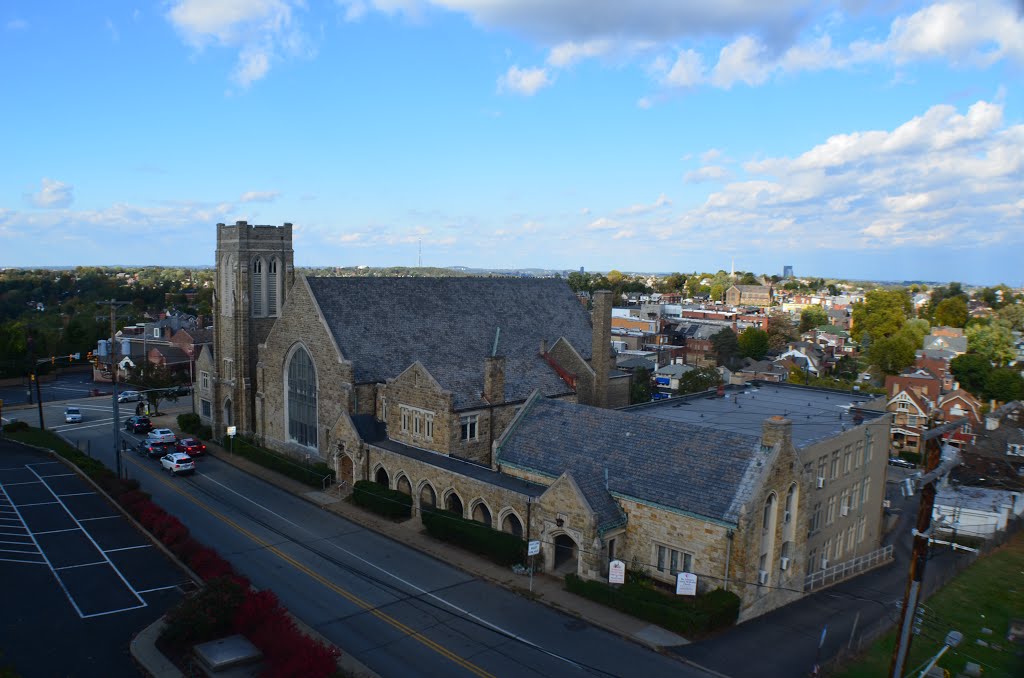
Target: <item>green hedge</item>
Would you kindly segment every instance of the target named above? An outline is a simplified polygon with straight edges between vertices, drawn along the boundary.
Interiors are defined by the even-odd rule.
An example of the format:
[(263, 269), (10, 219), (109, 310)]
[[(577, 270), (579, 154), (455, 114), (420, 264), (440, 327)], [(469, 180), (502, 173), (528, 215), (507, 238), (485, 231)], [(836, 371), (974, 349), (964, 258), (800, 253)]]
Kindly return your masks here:
[(183, 431), (190, 434), (198, 434), (201, 425), (201, 421), (199, 415), (192, 413), (185, 413), (177, 416), (177, 420), (178, 428)]
[(740, 600), (735, 594), (719, 589), (693, 597), (673, 596), (662, 593), (648, 585), (629, 583), (614, 587), (602, 581), (584, 580), (574, 574), (567, 574), (566, 579), (566, 588), (573, 593), (684, 635), (701, 634), (733, 625), (739, 614)]
[(495, 530), (484, 524), (466, 519), (454, 513), (443, 510), (423, 510), (421, 514), (423, 523), (429, 533), (436, 538), (453, 543), (466, 549), (484, 556), (501, 565), (510, 565), (525, 562), (526, 543), (523, 539), (512, 534)]
[(304, 483), (314, 488), (321, 489), (325, 477), (329, 476), (332, 484), (336, 478), (332, 469), (322, 462), (307, 464), (296, 461), (261, 447), (243, 438), (235, 437), (234, 440), (226, 439), (221, 443), (225, 449), (260, 465)]
[(412, 499), (410, 495), (397, 491), (389, 489), (375, 482), (362, 480), (355, 482), (353, 490), (353, 501), (358, 505), (384, 516), (395, 519), (402, 519), (411, 517), (412, 509)]

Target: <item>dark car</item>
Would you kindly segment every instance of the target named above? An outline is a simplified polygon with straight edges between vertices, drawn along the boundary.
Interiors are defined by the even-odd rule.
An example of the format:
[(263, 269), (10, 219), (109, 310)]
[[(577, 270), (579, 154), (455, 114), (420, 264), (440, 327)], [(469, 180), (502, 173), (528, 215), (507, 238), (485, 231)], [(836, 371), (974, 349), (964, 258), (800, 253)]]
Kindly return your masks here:
[(903, 468), (909, 468), (911, 469), (916, 468), (916, 465), (912, 462), (899, 457), (890, 457), (888, 461), (888, 465)]
[(170, 443), (160, 443), (143, 441), (136, 446), (136, 450), (139, 456), (144, 456), (150, 458), (159, 458), (174, 452), (174, 444)]
[(179, 452), (188, 454), (190, 456), (196, 456), (205, 453), (206, 449), (206, 445), (198, 439), (189, 437), (190, 438), (183, 438), (176, 443), (176, 451)]
[(130, 416), (125, 423), (125, 429), (130, 432), (137, 433), (147, 433), (152, 430), (153, 426), (149, 418), (145, 416)]

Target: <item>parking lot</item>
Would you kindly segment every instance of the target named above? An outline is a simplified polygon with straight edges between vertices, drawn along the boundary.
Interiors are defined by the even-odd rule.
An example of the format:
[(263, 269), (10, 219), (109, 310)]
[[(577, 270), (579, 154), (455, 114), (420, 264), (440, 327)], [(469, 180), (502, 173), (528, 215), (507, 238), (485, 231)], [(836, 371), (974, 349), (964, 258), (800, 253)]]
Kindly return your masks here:
[[(13, 664), (20, 675), (139, 675), (127, 650), (133, 635), (163, 614), (190, 584), (185, 574), (122, 514), (70, 468), (46, 455), (8, 441), (0, 441), (0, 598), (4, 599), (0, 639), (1, 665)], [(60, 653), (49, 650), (60, 646)]]

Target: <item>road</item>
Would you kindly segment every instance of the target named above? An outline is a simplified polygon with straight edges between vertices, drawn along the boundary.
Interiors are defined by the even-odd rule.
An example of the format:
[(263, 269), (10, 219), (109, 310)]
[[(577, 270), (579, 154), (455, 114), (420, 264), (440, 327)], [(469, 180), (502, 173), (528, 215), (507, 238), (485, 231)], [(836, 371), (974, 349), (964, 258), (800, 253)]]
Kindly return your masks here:
[[(93, 382), (91, 370), (80, 371), (60, 370), (56, 375), (54, 381), (42, 380), (39, 386), (43, 402), (49, 402), (83, 398), (87, 397), (92, 389), (98, 388), (107, 394), (111, 393), (111, 385)], [(0, 386), (0, 398), (4, 403), (5, 408), (16, 405), (36, 402), (36, 392), (33, 386), (30, 399), (28, 383), (22, 385)], [(8, 416), (5, 409), (4, 418)]]
[[(128, 471), (161, 506), (179, 517), (199, 540), (214, 547), (259, 588), (271, 588), (294, 614), (382, 676), (636, 676), (702, 676), (706, 674), (674, 657), (664, 656), (523, 597), (474, 578), (453, 567), (328, 512), (211, 457), (199, 459), (197, 475), (189, 478), (171, 478), (160, 472), (158, 463), (129, 453), (122, 457)], [(49, 426), (114, 468), (110, 402), (92, 399), (75, 401), (86, 415), (82, 424)], [(63, 402), (44, 404), (47, 422), (62, 422)], [(16, 413), (30, 423), (29, 409)], [(135, 441), (140, 437), (122, 432), (123, 437)]]

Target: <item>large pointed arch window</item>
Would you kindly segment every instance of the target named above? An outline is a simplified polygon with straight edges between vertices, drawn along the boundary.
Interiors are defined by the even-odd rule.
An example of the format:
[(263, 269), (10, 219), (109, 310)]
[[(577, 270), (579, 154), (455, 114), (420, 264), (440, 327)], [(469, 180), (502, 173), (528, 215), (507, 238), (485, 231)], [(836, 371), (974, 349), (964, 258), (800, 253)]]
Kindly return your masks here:
[(274, 257), (269, 259), (267, 263), (266, 284), (266, 312), (267, 316), (274, 317), (278, 317), (279, 285), (279, 276), (278, 274), (279, 264), (278, 258)]
[(257, 257), (253, 262), (252, 267), (252, 291), (251, 295), (252, 303), (252, 315), (255, 317), (260, 317), (264, 315), (264, 289), (263, 262), (262, 258)]
[(304, 446), (317, 447), (317, 394), (315, 369), (309, 354), (303, 347), (298, 346), (289, 359), (286, 373), (287, 377), (286, 389), (287, 397), (286, 413), (288, 425), (288, 436), (290, 440)]

